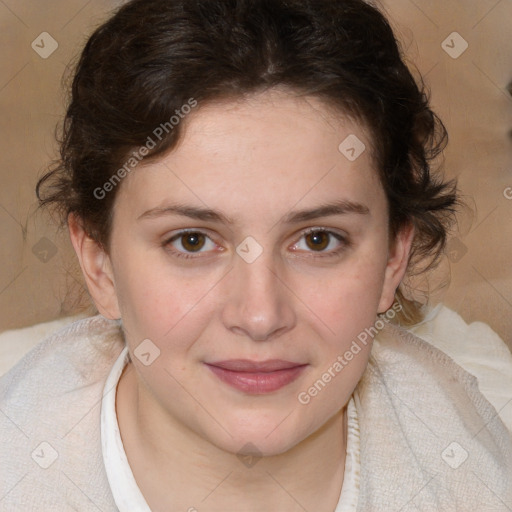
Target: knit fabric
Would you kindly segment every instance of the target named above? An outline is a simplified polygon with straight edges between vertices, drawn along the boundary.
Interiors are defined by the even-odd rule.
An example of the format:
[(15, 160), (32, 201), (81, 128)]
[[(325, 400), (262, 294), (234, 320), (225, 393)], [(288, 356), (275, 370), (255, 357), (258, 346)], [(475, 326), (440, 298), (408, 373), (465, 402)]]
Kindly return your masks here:
[[(353, 395), (360, 431), (360, 483), (357, 510), (366, 512), (377, 511), (508, 511), (512, 509), (512, 438), (495, 409), (478, 389), (477, 380), (443, 352), (403, 329), (387, 324), (375, 341), (368, 366)], [(101, 405), (104, 394), (115, 393), (115, 385), (105, 389), (107, 378), (124, 347), (124, 341), (117, 322), (98, 316), (76, 322), (41, 342), (0, 380), (0, 428), (1, 446), (0, 511), (117, 511), (102, 456), (101, 433)]]

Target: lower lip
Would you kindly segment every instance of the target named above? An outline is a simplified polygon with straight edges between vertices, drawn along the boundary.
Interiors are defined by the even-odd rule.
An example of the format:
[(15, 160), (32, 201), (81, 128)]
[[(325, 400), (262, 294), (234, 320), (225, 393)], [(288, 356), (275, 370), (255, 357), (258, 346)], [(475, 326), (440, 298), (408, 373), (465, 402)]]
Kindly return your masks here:
[(300, 374), (304, 371), (307, 365), (298, 366), (296, 367), (269, 372), (240, 372), (227, 370), (219, 367), (206, 364), (210, 370), (221, 380), (231, 386), (243, 392), (251, 394), (263, 394), (272, 392), (282, 388), (298, 378)]

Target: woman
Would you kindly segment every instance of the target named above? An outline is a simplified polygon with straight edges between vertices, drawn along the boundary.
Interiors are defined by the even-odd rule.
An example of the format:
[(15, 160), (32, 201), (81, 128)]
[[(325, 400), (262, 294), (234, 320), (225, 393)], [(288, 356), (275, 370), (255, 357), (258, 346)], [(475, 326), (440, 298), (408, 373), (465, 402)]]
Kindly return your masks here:
[(79, 322), (44, 342), (2, 379), (3, 425), (11, 445), (3, 456), (8, 472), (3, 506), (21, 510), (186, 510), (300, 511), (399, 510), (507, 510), (512, 502), (512, 441), (495, 410), (480, 393), (474, 379), (441, 352), (391, 322), (409, 325), (421, 318), (421, 310), (400, 291), (406, 272), (433, 265), (442, 250), (457, 198), (455, 186), (431, 175), (430, 163), (443, 147), (446, 133), (404, 63), (389, 25), (377, 9), (359, 0), (192, 0), (135, 0), (125, 5), (89, 38), (76, 71), (63, 136), (60, 162), (37, 185), (42, 205), (56, 205), (64, 217), (90, 293), (100, 315)]

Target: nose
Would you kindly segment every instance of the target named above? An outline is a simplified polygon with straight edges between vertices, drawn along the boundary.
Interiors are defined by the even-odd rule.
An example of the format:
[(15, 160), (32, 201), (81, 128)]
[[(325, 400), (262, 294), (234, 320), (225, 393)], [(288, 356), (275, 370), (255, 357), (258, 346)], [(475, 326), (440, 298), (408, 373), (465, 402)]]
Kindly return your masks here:
[(272, 264), (271, 259), (263, 254), (255, 262), (247, 263), (241, 258), (237, 258), (226, 287), (227, 294), (222, 313), (222, 320), (226, 328), (236, 334), (244, 336), (256, 341), (269, 341), (284, 334), (292, 329), (297, 321), (293, 303), (293, 295), (284, 282), (283, 273), (279, 271), (277, 266)]

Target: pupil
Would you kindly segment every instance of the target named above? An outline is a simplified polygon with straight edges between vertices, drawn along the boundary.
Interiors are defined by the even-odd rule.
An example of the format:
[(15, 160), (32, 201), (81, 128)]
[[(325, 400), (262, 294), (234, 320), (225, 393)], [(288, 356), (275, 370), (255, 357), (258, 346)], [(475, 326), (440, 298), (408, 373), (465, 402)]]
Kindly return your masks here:
[(324, 249), (328, 244), (328, 238), (326, 233), (324, 232), (315, 232), (308, 235), (308, 239), (311, 241), (310, 248), (317, 249)]
[(203, 244), (204, 240), (204, 236), (199, 233), (190, 233), (192, 234), (187, 234), (183, 236), (182, 245), (188, 250), (196, 250), (201, 248)]

